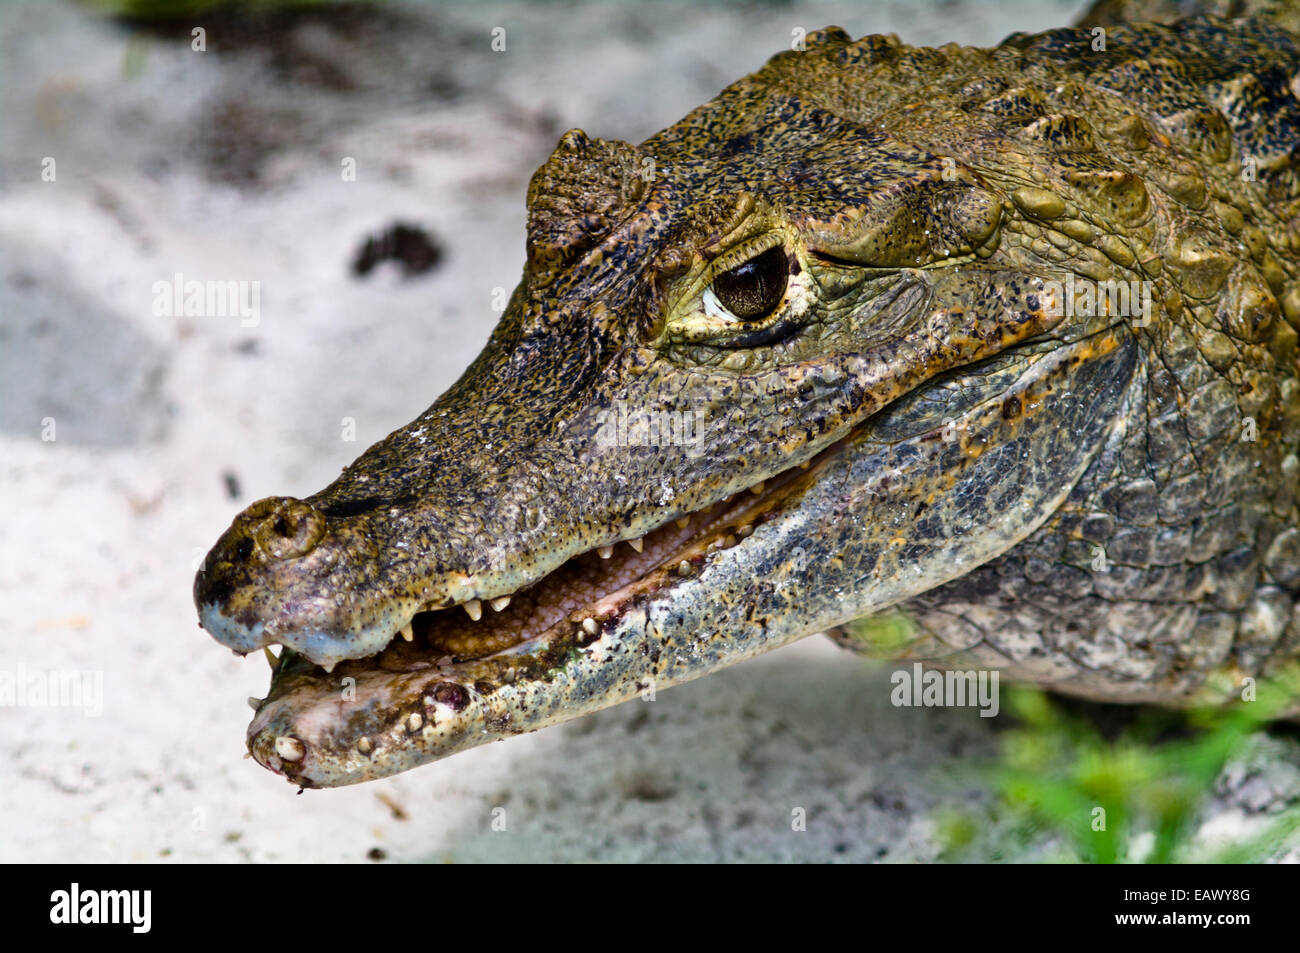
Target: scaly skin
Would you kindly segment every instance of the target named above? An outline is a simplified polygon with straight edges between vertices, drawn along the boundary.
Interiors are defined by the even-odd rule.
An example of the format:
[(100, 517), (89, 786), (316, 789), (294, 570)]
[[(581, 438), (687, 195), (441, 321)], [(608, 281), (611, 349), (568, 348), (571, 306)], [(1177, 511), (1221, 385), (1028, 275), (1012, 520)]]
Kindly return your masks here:
[[(910, 49), (893, 38), (820, 31), (638, 147), (569, 132), (529, 186), (528, 258), (523, 280), (483, 354), (425, 414), (368, 450), (329, 487), (304, 501), (276, 497), (250, 506), (209, 553), (194, 586), (203, 626), (239, 653), (278, 642), (288, 647), (248, 733), (255, 759), (302, 786), (335, 786), (387, 775), (481, 743), (567, 719), (681, 682), (830, 627), (853, 649), (955, 667), (986, 667), (1089, 699), (1183, 705), (1226, 698), (1244, 676), (1266, 674), (1300, 651), (1300, 532), (1297, 528), (1300, 197), (1292, 152), (1300, 126), (1297, 39), (1265, 19), (1209, 20), (1110, 29), (1102, 52), (1086, 29), (1013, 36), (997, 49)], [(1063, 305), (1068, 282), (1150, 282), (1146, 317)], [(786, 290), (776, 306), (741, 320), (727, 286), (770, 248)], [(618, 412), (675, 412), (701, 424), (672, 444), (617, 430)], [(856, 619), (893, 618), (887, 643)], [(499, 615), (486, 601), (510, 595)]]

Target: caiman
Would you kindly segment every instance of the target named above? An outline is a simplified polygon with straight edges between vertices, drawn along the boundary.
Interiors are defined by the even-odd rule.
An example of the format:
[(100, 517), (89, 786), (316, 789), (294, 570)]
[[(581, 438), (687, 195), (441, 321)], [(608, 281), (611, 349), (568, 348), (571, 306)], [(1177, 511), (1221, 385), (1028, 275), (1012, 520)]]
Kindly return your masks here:
[(1300, 373), (1296, 363), (1300, 310), (1300, 41), (1274, 17), (1210, 18), (1012, 35), (996, 48), (912, 48), (890, 37), (821, 29), (639, 146), (569, 131), (530, 181), (524, 276), (480, 357), (424, 414), (371, 447), (315, 496), (266, 498), (242, 511), (206, 557), (193, 588), (203, 628), (238, 654), (284, 646), (247, 736), (255, 760), (305, 788), (359, 783), (673, 686), (821, 631), (855, 650), (952, 669), (985, 669), (1089, 700), (1181, 706), (1220, 702), (1300, 654)]

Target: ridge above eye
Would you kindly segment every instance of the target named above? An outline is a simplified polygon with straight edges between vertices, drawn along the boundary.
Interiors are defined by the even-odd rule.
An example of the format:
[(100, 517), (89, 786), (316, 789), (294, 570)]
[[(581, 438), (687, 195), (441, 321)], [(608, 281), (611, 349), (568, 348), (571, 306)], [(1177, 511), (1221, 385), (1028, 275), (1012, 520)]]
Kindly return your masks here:
[(789, 266), (784, 248), (776, 245), (733, 268), (719, 274), (713, 280), (710, 289), (720, 305), (740, 321), (755, 321), (766, 317), (780, 304), (785, 292), (789, 276)]

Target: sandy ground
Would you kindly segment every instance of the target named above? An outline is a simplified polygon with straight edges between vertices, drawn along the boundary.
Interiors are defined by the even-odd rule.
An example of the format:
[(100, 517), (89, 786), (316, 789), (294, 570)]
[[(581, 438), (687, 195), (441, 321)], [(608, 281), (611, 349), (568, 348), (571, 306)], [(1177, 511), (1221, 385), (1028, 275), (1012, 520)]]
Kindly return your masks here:
[[(566, 127), (640, 142), (788, 44), (791, 30), (838, 23), (854, 34), (895, 31), (911, 43), (980, 42), (1067, 23), (1078, 4), (926, 3), (667, 5), (640, 14), (630, 5), (402, 5), (362, 21), (305, 20), (275, 44), (210, 23), (205, 53), (191, 50), (189, 29), (138, 35), (66, 3), (5, 3), (0, 16), (0, 673), (84, 673), (103, 690), (95, 705), (0, 707), (0, 860), (154, 861), (573, 860), (925, 860), (937, 857), (936, 810), (990, 804), (991, 796), (968, 768), (994, 752), (995, 726), (969, 710), (900, 710), (889, 706), (887, 676), (817, 637), (703, 681), (547, 731), (480, 749), (382, 783), (301, 795), (242, 756), (247, 696), (264, 694), (268, 674), (259, 659), (237, 660), (197, 628), (189, 591), (196, 562), (243, 505), (268, 494), (308, 495), (365, 447), (420, 412), (478, 352), (494, 322), (493, 289), (514, 287), (523, 263), (524, 187)], [(155, 314), (154, 284), (185, 278), (260, 281), (260, 320)], [(385, 266), (362, 280), (348, 267), (365, 237), (400, 219), (424, 226), (445, 250), (439, 267), (412, 280)], [(1248, 811), (1237, 799), (1215, 823), (1230, 837)], [(997, 824), (989, 826), (984, 856), (999, 857)], [(491, 51), (492, 28), (506, 28), (506, 52)], [(344, 157), (356, 159), (356, 182), (341, 179)], [(492, 831), (493, 809), (505, 808), (506, 831)], [(806, 811), (807, 830), (791, 830), (797, 808)]]

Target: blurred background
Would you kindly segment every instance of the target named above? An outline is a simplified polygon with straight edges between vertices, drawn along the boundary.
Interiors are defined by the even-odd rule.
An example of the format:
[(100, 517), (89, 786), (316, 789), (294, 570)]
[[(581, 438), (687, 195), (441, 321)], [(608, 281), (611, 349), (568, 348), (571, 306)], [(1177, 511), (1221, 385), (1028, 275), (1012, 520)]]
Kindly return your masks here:
[[(1009, 718), (980, 719), (975, 710), (893, 709), (887, 675), (816, 637), (693, 685), (376, 783), (304, 795), (243, 757), (248, 695), (264, 695), (269, 675), (260, 658), (237, 659), (198, 629), (189, 591), (197, 562), (241, 507), (268, 494), (304, 496), (321, 488), (368, 445), (421, 412), (478, 353), (496, 320), (492, 301), (522, 273), (526, 181), (568, 127), (639, 143), (789, 45), (793, 31), (838, 24), (854, 35), (894, 31), (909, 44), (994, 44), (1007, 34), (1070, 24), (1082, 3), (970, 0), (867, 3), (246, 3), (6, 0), (0, 21), (0, 675), (79, 673), (103, 686), (94, 705), (0, 704), (0, 861), (815, 860), (1054, 859), (1069, 856), (1069, 836), (1014, 812), (985, 766), (998, 755)], [(1218, 779), (1195, 825), (1199, 844), (1217, 844), (1256, 832), (1300, 786), (1294, 741), (1283, 735)], [(227, 316), (186, 314), (183, 286), (190, 281), (234, 283), (248, 294)], [(492, 831), (493, 808), (507, 808), (507, 831)]]

